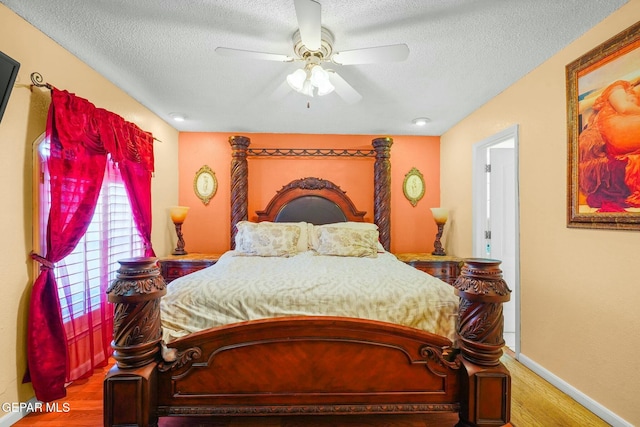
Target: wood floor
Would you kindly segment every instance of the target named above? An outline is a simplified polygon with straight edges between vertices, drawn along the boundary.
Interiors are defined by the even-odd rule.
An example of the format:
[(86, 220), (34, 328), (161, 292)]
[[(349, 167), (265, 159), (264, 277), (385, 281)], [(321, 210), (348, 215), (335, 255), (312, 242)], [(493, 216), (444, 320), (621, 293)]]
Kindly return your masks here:
[[(509, 354), (504, 354), (502, 361), (512, 374), (512, 405), (511, 426), (522, 427), (573, 426), (590, 427), (609, 426), (603, 421), (518, 362)], [(342, 416), (251, 418), (212, 419), (194, 418), (188, 419), (172, 418), (161, 418), (159, 427), (319, 427), (411, 427), (454, 426), (458, 417), (454, 414), (442, 415), (416, 415), (406, 416), (396, 415), (364, 416)], [(65, 402), (69, 408), (67, 412), (32, 413), (13, 425), (19, 427), (95, 427), (103, 425), (102, 410), (102, 381), (108, 369), (104, 368), (87, 380), (76, 382), (68, 387), (66, 398), (60, 401), (60, 409)]]

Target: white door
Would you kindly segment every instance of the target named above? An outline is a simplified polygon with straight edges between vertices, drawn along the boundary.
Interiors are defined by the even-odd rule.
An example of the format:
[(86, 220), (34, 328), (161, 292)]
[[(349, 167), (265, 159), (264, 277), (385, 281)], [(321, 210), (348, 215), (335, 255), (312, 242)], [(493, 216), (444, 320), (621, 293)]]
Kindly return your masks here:
[(488, 257), (501, 260), (501, 268), (503, 272), (503, 278), (512, 290), (510, 301), (503, 305), (504, 315), (504, 333), (507, 344), (513, 351), (515, 344), (516, 321), (515, 304), (516, 296), (513, 284), (515, 283), (516, 247), (515, 239), (517, 230), (515, 226), (515, 163), (514, 148), (499, 148), (489, 147), (490, 172), (488, 172), (489, 178), (489, 210), (488, 231), (490, 231), (489, 248)]
[(474, 145), (474, 212), (474, 256), (501, 260), (502, 275), (512, 291), (510, 301), (504, 304), (504, 334), (506, 343), (514, 352), (519, 353), (519, 244), (518, 233), (519, 227), (518, 218), (517, 125)]

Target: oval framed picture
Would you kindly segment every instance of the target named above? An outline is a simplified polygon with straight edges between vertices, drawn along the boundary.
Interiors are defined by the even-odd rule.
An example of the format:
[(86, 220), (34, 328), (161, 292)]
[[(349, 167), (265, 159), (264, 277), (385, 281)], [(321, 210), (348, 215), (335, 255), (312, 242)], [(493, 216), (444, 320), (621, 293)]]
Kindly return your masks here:
[(405, 197), (409, 200), (411, 204), (415, 207), (420, 199), (424, 196), (425, 192), (425, 184), (423, 176), (421, 172), (417, 168), (413, 167), (405, 176), (403, 184), (403, 190)]
[(197, 196), (206, 206), (215, 194), (217, 190), (217, 180), (214, 171), (208, 166), (204, 164), (196, 173), (193, 184), (194, 191)]

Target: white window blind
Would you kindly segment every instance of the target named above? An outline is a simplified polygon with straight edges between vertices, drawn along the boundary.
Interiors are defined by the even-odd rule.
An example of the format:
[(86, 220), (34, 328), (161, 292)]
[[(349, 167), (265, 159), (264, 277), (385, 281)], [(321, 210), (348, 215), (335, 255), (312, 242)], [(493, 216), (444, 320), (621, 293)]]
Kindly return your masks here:
[[(56, 263), (55, 272), (63, 320), (66, 324), (71, 319), (76, 319), (84, 315), (91, 315), (100, 311), (101, 298), (115, 276), (119, 267), (118, 260), (143, 255), (143, 241), (135, 225), (127, 193), (116, 165), (108, 160), (107, 169), (92, 221), (85, 234), (71, 254)], [(48, 141), (44, 140), (40, 145), (41, 170), (40, 203), (40, 240), (44, 246), (46, 239), (46, 225), (50, 204), (48, 175), (46, 165), (46, 157), (48, 153)], [(93, 319), (93, 325), (102, 321), (98, 318)], [(41, 247), (41, 253), (46, 254), (46, 247)]]

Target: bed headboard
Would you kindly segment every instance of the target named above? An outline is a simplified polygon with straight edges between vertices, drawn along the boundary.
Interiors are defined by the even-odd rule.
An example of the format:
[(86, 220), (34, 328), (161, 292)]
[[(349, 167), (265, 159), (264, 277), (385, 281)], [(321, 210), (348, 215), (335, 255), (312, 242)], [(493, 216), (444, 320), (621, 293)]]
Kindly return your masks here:
[(358, 211), (352, 201), (340, 187), (330, 181), (318, 178), (309, 177), (295, 180), (284, 186), (276, 194), (268, 204), (265, 210), (256, 212), (259, 221), (290, 222), (304, 221), (319, 225), (337, 222), (350, 221), (364, 222), (365, 211)]
[[(280, 157), (284, 156), (351, 157), (375, 157), (374, 168), (374, 222), (377, 224), (381, 243), (386, 250), (390, 250), (390, 227), (391, 181), (390, 148), (394, 140), (388, 137), (377, 138), (372, 141), (373, 150), (368, 151), (356, 150), (312, 149), (249, 149), (250, 141), (247, 136), (232, 136), (228, 139), (232, 149), (231, 174), (231, 250), (235, 245), (236, 223), (248, 219), (248, 156)], [(363, 221), (364, 212), (358, 211), (342, 189), (333, 183), (317, 178), (304, 178), (286, 185), (276, 195), (272, 201), (274, 205), (258, 213), (259, 220), (284, 221), (295, 221), (292, 211), (294, 207), (309, 210), (316, 206), (326, 211), (326, 217), (311, 218), (315, 221), (335, 222), (336, 208), (331, 206), (331, 202), (337, 205), (349, 221)], [(311, 197), (306, 197), (299, 201), (292, 201), (307, 191), (316, 191), (303, 186), (322, 186), (323, 200)], [(305, 196), (319, 196), (311, 193)], [(289, 207), (282, 212), (284, 205)], [(262, 219), (260, 213), (265, 215)], [(288, 204), (294, 203), (293, 207)]]

